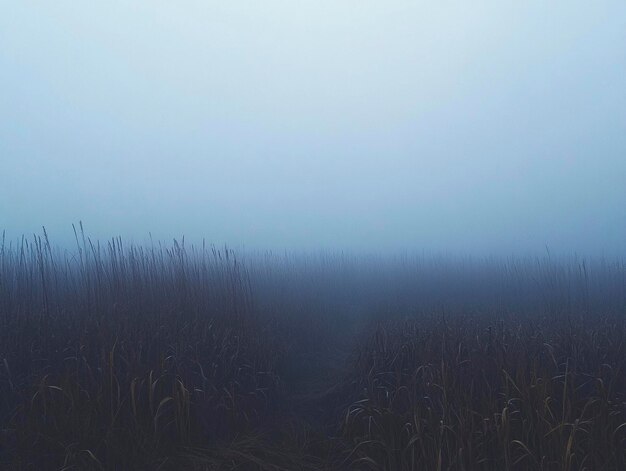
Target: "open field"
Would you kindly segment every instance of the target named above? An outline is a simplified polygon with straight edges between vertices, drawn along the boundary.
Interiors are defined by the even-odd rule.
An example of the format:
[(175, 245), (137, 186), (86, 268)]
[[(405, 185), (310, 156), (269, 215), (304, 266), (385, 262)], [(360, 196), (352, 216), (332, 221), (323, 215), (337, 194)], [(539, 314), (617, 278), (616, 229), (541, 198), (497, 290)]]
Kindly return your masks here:
[(181, 240), (170, 245), (128, 246), (118, 239), (98, 243), (77, 232), (77, 245), (70, 251), (55, 248), (44, 235), (3, 243), (0, 253), (0, 468), (8, 470), (399, 470), (626, 470), (626, 264), (622, 261), (542, 258), (484, 259), (425, 256), (371, 257), (321, 253), (305, 255), (241, 254), (209, 246), (188, 247)]

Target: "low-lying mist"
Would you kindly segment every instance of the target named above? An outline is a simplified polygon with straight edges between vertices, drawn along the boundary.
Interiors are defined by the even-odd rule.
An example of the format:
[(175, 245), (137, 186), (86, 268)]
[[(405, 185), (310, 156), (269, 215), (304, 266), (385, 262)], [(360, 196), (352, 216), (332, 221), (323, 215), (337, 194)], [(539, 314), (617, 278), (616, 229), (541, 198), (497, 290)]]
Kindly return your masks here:
[(626, 354), (626, 265), (623, 260), (555, 256), (491, 258), (415, 255), (389, 256), (324, 252), (304, 253), (239, 252), (209, 245), (190, 245), (183, 240), (145, 245), (127, 244), (120, 237), (98, 242), (78, 230), (74, 249), (59, 248), (44, 234), (1, 243), (0, 260), (0, 461), (4, 469), (468, 469), (619, 469), (626, 465), (626, 381), (623, 371)]

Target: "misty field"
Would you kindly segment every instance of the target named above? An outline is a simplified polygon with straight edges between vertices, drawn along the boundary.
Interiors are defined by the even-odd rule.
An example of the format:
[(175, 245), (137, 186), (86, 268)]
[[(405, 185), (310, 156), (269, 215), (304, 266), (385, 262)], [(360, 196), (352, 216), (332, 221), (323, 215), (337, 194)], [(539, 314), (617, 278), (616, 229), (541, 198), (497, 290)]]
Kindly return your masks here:
[(55, 248), (44, 235), (3, 242), (0, 254), (0, 468), (4, 470), (443, 470), (626, 470), (626, 264), (620, 260), (541, 257), (537, 258), (483, 259), (439, 256), (356, 256), (328, 253), (307, 254), (236, 253), (226, 248), (186, 245), (183, 241), (145, 246), (125, 245), (121, 239), (94, 242), (78, 231), (74, 249)]

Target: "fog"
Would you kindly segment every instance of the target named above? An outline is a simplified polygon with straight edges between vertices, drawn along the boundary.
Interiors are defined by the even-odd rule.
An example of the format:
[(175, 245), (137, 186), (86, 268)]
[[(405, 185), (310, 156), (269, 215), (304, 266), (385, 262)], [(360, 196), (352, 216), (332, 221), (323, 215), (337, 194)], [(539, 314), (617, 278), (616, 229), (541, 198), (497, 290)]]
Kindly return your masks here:
[(177, 1), (44, 2), (0, 1), (0, 228), (10, 237), (39, 232), (44, 225), (53, 239), (63, 244), (73, 240), (71, 225), (81, 220), (92, 237), (120, 236), (135, 241), (181, 237), (256, 249), (318, 250), (323, 249), (374, 252), (418, 251), (481, 254), (541, 253), (626, 254), (626, 1), (489, 2), (355, 1)]

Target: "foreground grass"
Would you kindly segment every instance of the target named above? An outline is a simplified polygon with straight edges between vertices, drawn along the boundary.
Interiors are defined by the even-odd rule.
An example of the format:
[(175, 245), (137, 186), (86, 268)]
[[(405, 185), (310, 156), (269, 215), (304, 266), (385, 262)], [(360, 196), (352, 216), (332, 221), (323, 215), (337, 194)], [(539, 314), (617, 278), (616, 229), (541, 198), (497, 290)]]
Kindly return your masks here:
[(2, 245), (0, 259), (0, 466), (9, 470), (262, 469), (483, 470), (508, 469), (567, 470), (626, 469), (626, 322), (626, 270), (622, 263), (597, 262), (591, 266), (577, 260), (516, 260), (382, 259), (324, 255), (303, 257), (250, 256), (243, 261), (226, 249), (186, 248), (183, 242), (171, 246), (125, 247), (119, 238), (102, 245), (77, 233), (77, 247), (70, 253), (53, 249), (45, 236)]
[(543, 470), (626, 469), (626, 376), (623, 369), (626, 355), (624, 322), (579, 320), (571, 323), (564, 319), (558, 324), (544, 319), (503, 322), (478, 321), (474, 318), (460, 318), (451, 323), (440, 322), (424, 326), (423, 322), (381, 327), (363, 348), (356, 370), (355, 383), (362, 389), (361, 398), (347, 409), (343, 431), (354, 445), (349, 460), (350, 464), (368, 465), (373, 469), (539, 469)]

